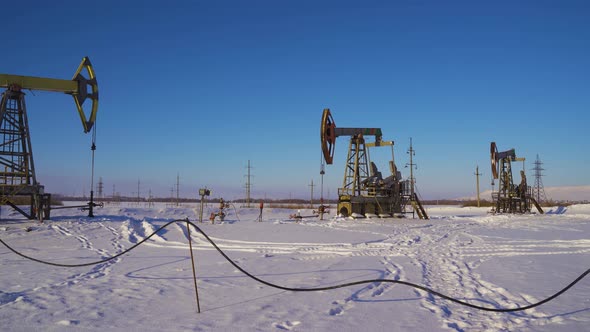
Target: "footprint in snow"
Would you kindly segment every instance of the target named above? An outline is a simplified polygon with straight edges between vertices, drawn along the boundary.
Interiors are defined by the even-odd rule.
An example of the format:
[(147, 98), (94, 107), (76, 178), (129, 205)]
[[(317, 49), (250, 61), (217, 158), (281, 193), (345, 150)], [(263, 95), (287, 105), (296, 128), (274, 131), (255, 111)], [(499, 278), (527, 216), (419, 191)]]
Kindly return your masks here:
[(57, 325), (66, 326), (74, 326), (79, 325), (80, 321), (78, 320), (62, 320), (56, 323)]
[(288, 321), (280, 323), (275, 323), (272, 325), (276, 328), (284, 330), (290, 330), (297, 326), (301, 324), (301, 322), (297, 321), (292, 321), (294, 322)]

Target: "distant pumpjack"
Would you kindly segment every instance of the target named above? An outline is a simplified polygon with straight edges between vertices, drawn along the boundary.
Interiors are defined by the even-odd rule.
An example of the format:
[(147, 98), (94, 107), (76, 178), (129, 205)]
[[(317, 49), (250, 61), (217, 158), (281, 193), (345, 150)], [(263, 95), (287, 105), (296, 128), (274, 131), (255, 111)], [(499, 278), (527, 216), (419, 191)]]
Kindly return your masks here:
[[(540, 214), (544, 213), (541, 207), (533, 197), (531, 188), (528, 184), (524, 170), (524, 164), (525, 158), (520, 158), (516, 157), (515, 149), (499, 152), (495, 142), (491, 142), (490, 149), (492, 176), (494, 180), (498, 180), (498, 192), (492, 192), (492, 198), (495, 202), (494, 213), (527, 213), (531, 212), (531, 203), (535, 206)], [(512, 161), (523, 161), (523, 170), (520, 171), (521, 181), (519, 185), (514, 185), (512, 171)]]
[[(343, 186), (338, 189), (338, 198), (337, 213), (345, 217), (357, 215), (387, 217), (405, 213), (407, 204), (412, 203), (421, 219), (429, 219), (417, 196), (411, 193), (409, 181), (401, 181), (401, 173), (397, 169), (394, 158), (393, 141), (382, 141), (382, 128), (337, 128), (329, 109), (324, 109), (322, 117), (320, 134), (323, 157), (327, 164), (332, 164), (333, 160), (336, 138), (340, 136), (349, 136), (350, 140), (343, 182)], [(390, 175), (384, 179), (375, 164), (369, 160), (368, 148), (391, 146), (392, 158), (389, 162)], [(365, 136), (375, 136), (375, 141), (371, 143), (365, 143)]]

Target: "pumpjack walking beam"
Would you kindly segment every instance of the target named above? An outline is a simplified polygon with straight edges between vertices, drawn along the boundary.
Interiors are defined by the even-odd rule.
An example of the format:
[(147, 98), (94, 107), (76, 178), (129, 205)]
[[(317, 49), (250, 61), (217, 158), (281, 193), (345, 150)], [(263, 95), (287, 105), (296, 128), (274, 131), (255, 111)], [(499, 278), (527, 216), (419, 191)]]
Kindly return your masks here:
[[(357, 196), (361, 195), (362, 187), (362, 183), (370, 177), (371, 173), (369, 167), (367, 147), (371, 146), (374, 147), (383, 145), (393, 145), (393, 142), (382, 142), (382, 130), (379, 128), (337, 128), (331, 114), (329, 109), (324, 109), (321, 126), (321, 145), (324, 158), (327, 164), (332, 164), (335, 147), (336, 138), (342, 136), (349, 136), (350, 138), (346, 169), (342, 187), (338, 196)], [(365, 143), (365, 136), (375, 136), (375, 143)]]
[[(4, 74), (0, 74), (0, 88), (5, 88), (0, 103), (0, 136), (3, 140), (0, 144), (0, 204), (6, 203), (14, 205), (11, 201), (12, 197), (17, 196), (29, 195), (31, 199), (31, 214), (18, 209), (24, 216), (30, 219), (38, 219), (49, 218), (50, 195), (45, 193), (43, 186), (38, 183), (36, 179), (27, 114), (24, 99), (25, 94), (22, 90), (35, 90), (66, 93), (73, 97), (85, 133), (89, 132), (93, 127), (98, 109), (98, 86), (95, 74), (89, 58), (84, 57), (71, 80)], [(87, 99), (92, 100), (91, 112), (88, 117), (84, 111), (83, 105)], [(87, 72), (87, 77), (82, 74), (83, 69)]]
[(321, 146), (324, 158), (327, 164), (332, 164), (333, 160), (336, 138), (340, 136), (375, 136), (375, 141), (374, 146), (379, 146), (382, 139), (382, 132), (381, 128), (337, 128), (329, 109), (324, 109), (321, 126)]
[[(59, 92), (72, 95), (78, 111), (83, 127), (85, 133), (88, 133), (92, 128), (95, 122), (98, 109), (98, 101), (99, 95), (98, 90), (98, 86), (94, 70), (88, 57), (84, 57), (71, 80), (35, 77), (4, 74), (0, 74), (0, 88), (5, 88), (10, 91), (35, 90), (54, 92)], [(87, 118), (82, 107), (87, 98), (92, 100), (92, 106), (89, 118)], [(83, 68), (87, 71), (88, 78), (82, 75)], [(4, 120), (2, 114), (0, 114), (0, 121)]]

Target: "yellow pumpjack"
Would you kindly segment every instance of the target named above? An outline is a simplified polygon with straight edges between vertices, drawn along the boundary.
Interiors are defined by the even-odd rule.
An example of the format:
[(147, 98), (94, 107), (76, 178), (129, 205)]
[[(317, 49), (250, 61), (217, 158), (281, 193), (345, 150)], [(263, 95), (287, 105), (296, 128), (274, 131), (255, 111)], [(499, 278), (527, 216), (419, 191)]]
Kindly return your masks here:
[[(4, 74), (0, 74), (0, 88), (6, 89), (2, 94), (0, 105), (0, 140), (0, 181), (0, 204), (8, 204), (29, 219), (37, 219), (41, 220), (50, 218), (50, 194), (45, 194), (43, 186), (38, 183), (36, 178), (25, 101), (23, 90), (34, 90), (65, 93), (73, 97), (82, 124), (84, 133), (88, 133), (94, 126), (98, 109), (98, 86), (94, 70), (88, 57), (84, 57), (71, 80)], [(12, 201), (15, 196), (31, 196), (31, 208), (30, 213), (25, 212)], [(89, 98), (92, 102), (91, 110), (88, 117), (84, 111), (83, 105)], [(81, 74), (85, 69), (87, 76)]]

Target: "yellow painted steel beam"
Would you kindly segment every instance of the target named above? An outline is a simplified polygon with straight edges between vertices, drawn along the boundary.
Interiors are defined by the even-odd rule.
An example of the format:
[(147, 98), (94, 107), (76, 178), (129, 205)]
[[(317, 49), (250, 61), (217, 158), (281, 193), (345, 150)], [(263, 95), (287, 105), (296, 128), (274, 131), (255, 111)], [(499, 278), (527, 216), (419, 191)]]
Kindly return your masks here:
[[(84, 57), (71, 80), (58, 79), (16, 75), (0, 74), (0, 88), (5, 88), (19, 91), (20, 89), (37, 90), (55, 92), (60, 92), (72, 95), (78, 111), (83, 127), (85, 133), (89, 132), (92, 128), (95, 122), (98, 109), (98, 86), (95, 74), (91, 63), (88, 57)], [(87, 118), (82, 106), (87, 98), (92, 100), (91, 112), (88, 118)], [(86, 69), (89, 78), (84, 77), (81, 73), (83, 69)]]
[(46, 78), (27, 76), (12, 75), (4, 74), (0, 74), (0, 88), (7, 88), (16, 85), (22, 89), (47, 91), (73, 94), (78, 92), (78, 81), (59, 79)]

